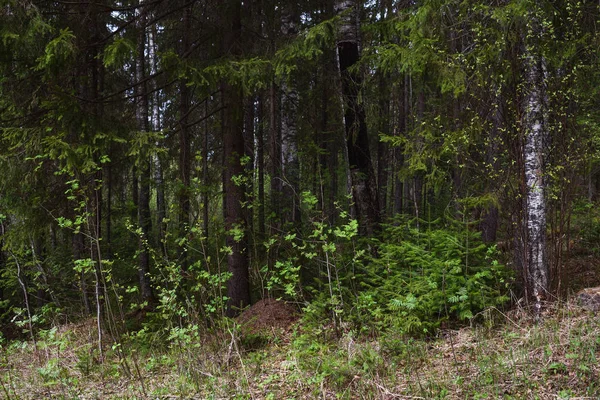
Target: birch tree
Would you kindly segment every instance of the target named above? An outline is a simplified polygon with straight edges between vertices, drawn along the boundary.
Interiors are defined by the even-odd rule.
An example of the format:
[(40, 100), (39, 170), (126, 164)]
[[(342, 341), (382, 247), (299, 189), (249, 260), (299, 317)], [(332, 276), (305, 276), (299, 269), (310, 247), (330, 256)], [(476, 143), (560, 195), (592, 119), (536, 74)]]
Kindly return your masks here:
[(354, 68), (360, 58), (359, 13), (359, 3), (354, 0), (344, 0), (336, 2), (336, 12), (341, 18), (339, 37), (337, 45), (338, 57), (342, 83), (342, 94), (344, 102), (344, 118), (348, 159), (351, 175), (353, 197), (356, 207), (356, 212), (361, 230), (369, 235), (373, 233), (380, 221), (377, 193), (374, 182), (375, 180), (369, 148), (369, 141), (364, 106), (359, 99), (359, 94), (362, 81), (361, 73)]
[(526, 73), (525, 77), (527, 89), (523, 125), (525, 131), (524, 160), (524, 170), (526, 185), (526, 212), (527, 226), (526, 261), (529, 294), (534, 302), (535, 313), (539, 316), (540, 311), (548, 290), (548, 265), (545, 248), (546, 244), (546, 206), (544, 172), (544, 148), (548, 138), (548, 130), (545, 103), (545, 83), (546, 77), (545, 58), (540, 54), (539, 41), (542, 32), (542, 26), (538, 16), (530, 15), (530, 20), (528, 25), (525, 51)]

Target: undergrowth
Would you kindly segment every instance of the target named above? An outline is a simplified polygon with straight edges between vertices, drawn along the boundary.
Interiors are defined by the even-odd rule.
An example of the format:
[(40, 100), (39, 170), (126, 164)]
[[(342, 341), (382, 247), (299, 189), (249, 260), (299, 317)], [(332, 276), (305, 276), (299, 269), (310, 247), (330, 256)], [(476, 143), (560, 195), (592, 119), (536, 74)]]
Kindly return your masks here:
[(317, 398), (373, 399), (394, 398), (460, 399), (467, 398), (597, 398), (600, 394), (598, 356), (600, 349), (600, 321), (571, 303), (561, 303), (548, 310), (543, 323), (535, 324), (527, 312), (520, 310), (497, 314), (493, 324), (482, 324), (451, 330), (441, 330), (437, 336), (423, 339), (411, 338), (389, 330), (377, 337), (368, 337), (350, 329), (339, 335), (328, 334), (333, 325), (318, 327), (301, 321), (290, 329), (261, 333), (260, 343), (248, 346), (235, 322), (191, 337), (174, 339), (168, 347), (149, 349), (126, 345), (121, 350), (107, 344), (104, 362), (100, 362), (90, 343), (96, 324), (92, 321), (55, 328), (40, 333), (37, 343), (14, 341), (10, 343), (3, 342), (0, 354), (0, 389), (6, 399), (65, 398), (122, 398), (135, 399), (173, 397), (205, 399), (229, 398), (244, 399)]
[[(506, 268), (498, 262), (495, 248), (484, 245), (468, 224), (455, 221), (431, 221), (399, 220), (383, 229), (380, 242), (358, 240), (356, 223), (344, 213), (335, 227), (315, 218), (311, 232), (268, 239), (268, 252), (276, 248), (280, 261), (256, 269), (268, 297), (287, 299), (303, 309), (300, 321), (282, 328), (251, 330), (237, 320), (221, 317), (225, 276), (201, 263), (188, 267), (197, 274), (196, 281), (183, 281), (176, 268), (165, 268), (158, 287), (158, 306), (143, 313), (127, 314), (120, 328), (98, 335), (98, 324), (93, 317), (76, 324), (37, 326), (35, 340), (2, 342), (0, 352), (0, 388), (5, 399), (65, 398), (126, 398), (147, 399), (176, 397), (206, 399), (411, 398), (562, 398), (599, 396), (597, 353), (600, 349), (600, 322), (572, 303), (550, 305), (542, 323), (535, 324), (525, 310), (503, 310), (511, 278)], [(303, 278), (300, 266), (309, 262), (316, 275)], [(180, 287), (192, 285), (192, 296), (182, 296)]]

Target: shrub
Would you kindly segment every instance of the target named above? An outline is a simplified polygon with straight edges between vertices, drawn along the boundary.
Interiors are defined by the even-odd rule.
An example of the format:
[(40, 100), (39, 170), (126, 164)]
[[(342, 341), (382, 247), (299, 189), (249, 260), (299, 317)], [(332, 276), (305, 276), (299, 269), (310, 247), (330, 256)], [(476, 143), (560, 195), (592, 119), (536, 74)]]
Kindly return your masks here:
[(366, 290), (358, 297), (364, 301), (368, 300), (369, 306), (361, 309), (367, 310), (372, 318), (403, 333), (414, 334), (429, 334), (439, 327), (442, 321), (471, 319), (479, 312), (487, 307), (501, 305), (509, 299), (506, 294), (509, 281), (508, 270), (496, 260), (496, 246), (487, 246), (481, 242), (478, 233), (472, 232), (468, 227), (460, 228), (441, 226), (439, 222), (430, 224), (425, 228), (417, 229), (408, 221), (384, 227), (383, 239), (379, 244), (378, 256), (369, 259), (363, 284)]

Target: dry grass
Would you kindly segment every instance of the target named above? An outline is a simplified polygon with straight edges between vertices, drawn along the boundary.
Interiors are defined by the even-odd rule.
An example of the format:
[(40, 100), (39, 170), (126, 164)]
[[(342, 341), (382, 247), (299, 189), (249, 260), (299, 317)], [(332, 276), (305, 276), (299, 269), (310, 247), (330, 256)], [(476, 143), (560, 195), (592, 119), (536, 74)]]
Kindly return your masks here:
[(517, 399), (600, 398), (600, 385), (597, 355), (600, 351), (600, 319), (571, 303), (552, 305), (542, 323), (535, 324), (522, 309), (506, 314), (491, 310), (488, 320), (503, 321), (441, 332), (436, 340), (414, 340), (398, 337), (389, 332), (375, 339), (356, 338), (349, 332), (337, 338), (325, 327), (320, 328), (297, 326), (295, 333), (282, 330), (242, 338), (234, 327), (173, 342), (169, 348), (146, 348), (130, 345), (106, 346), (104, 362), (97, 359), (95, 321), (63, 326), (40, 336), (36, 350), (31, 343), (15, 342), (4, 345), (0, 353), (0, 397), (15, 399), (63, 398), (67, 399), (166, 398), (333, 399), (430, 399), (513, 398)]

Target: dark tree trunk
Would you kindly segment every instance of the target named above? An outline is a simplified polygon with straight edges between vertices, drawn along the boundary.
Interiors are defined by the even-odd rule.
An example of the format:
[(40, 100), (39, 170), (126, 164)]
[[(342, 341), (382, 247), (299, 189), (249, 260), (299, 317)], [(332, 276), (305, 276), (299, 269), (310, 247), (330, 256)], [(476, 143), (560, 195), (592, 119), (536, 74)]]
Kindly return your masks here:
[[(88, 284), (86, 278), (85, 272), (83, 271), (79, 274), (80, 288), (84, 307), (84, 311), (86, 315), (91, 315), (92, 311), (88, 290)], [(72, 239), (73, 259), (78, 260), (83, 259), (85, 254), (85, 245), (83, 233), (79, 232), (73, 235)]]
[(209, 189), (208, 191), (209, 184), (208, 157), (209, 152), (208, 149), (209, 142), (208, 115), (208, 100), (206, 98), (204, 108), (204, 137), (202, 149), (202, 180), (204, 187), (202, 199), (203, 213), (203, 228), (204, 236), (208, 238), (209, 230)]
[[(167, 215), (166, 211), (164, 179), (163, 164), (160, 155), (156, 154), (153, 156), (154, 170), (154, 180), (156, 191), (156, 207), (157, 247), (161, 249), (161, 253), (166, 258), (167, 252), (165, 240), (167, 226), (166, 225), (166, 219)], [(152, 101), (151, 109), (152, 111), (150, 127), (155, 132), (161, 131), (162, 126), (161, 121), (161, 92), (158, 88), (155, 80), (152, 85), (153, 93), (151, 97)], [(149, 54), (150, 72), (152, 76), (157, 73), (159, 60), (157, 38), (158, 35), (156, 25), (153, 25), (149, 33)], [(156, 147), (160, 147), (159, 142)]]
[(354, 0), (342, 0), (336, 4), (337, 12), (342, 18), (342, 23), (340, 29), (340, 38), (337, 45), (342, 84), (342, 92), (345, 104), (345, 113), (344, 120), (345, 124), (348, 159), (351, 175), (353, 197), (360, 228), (362, 232), (371, 235), (378, 227), (380, 219), (374, 173), (370, 156), (368, 131), (365, 119), (365, 112), (363, 104), (359, 100), (359, 93), (362, 82), (362, 74), (351, 69), (360, 59), (359, 42), (358, 15), (358, 3)]
[[(489, 168), (491, 176), (488, 177), (488, 181), (486, 189), (487, 193), (498, 190), (494, 174), (500, 169), (499, 156), (499, 140), (500, 136), (499, 132), (502, 126), (502, 104), (500, 100), (501, 95), (496, 97), (495, 111), (492, 117), (492, 128), (488, 136), (487, 150), (485, 159), (487, 168)], [(484, 243), (491, 244), (496, 242), (498, 226), (499, 216), (498, 208), (496, 204), (491, 204), (482, 211), (482, 216), (480, 224), (480, 230), (482, 234), (482, 239)]]
[[(186, 237), (190, 221), (190, 194), (191, 172), (191, 151), (189, 117), (190, 110), (191, 96), (190, 89), (185, 78), (182, 78), (179, 83), (180, 104), (179, 105), (179, 176), (181, 185), (179, 195), (179, 237), (182, 238)], [(182, 26), (180, 56), (184, 58), (189, 50), (189, 38), (191, 22), (191, 7), (189, 6), (184, 8)], [(179, 260), (184, 270), (188, 268), (187, 246), (186, 241), (181, 241), (182, 245), (179, 250)]]
[[(292, 79), (287, 82), (283, 82), (281, 86), (281, 154), (282, 164), (281, 171), (283, 183), (282, 192), (282, 222), (297, 225), (300, 221), (299, 191), (300, 183), (300, 166), (298, 154), (298, 145), (297, 110), (299, 97), (297, 89)], [(299, 16), (294, 7), (289, 5), (283, 10), (281, 30), (284, 37), (291, 38), (297, 35), (297, 28), (299, 21)]]
[[(223, 189), (224, 195), (223, 200), (226, 236), (226, 244), (230, 249), (227, 259), (228, 267), (231, 277), (228, 283), (227, 295), (228, 299), (226, 314), (231, 317), (237, 315), (240, 310), (250, 304), (249, 264), (246, 243), (245, 213), (242, 205), (245, 201), (245, 190), (243, 186), (236, 182), (235, 177), (244, 175), (244, 170), (241, 159), (244, 153), (243, 120), (243, 94), (240, 87), (225, 82), (221, 85), (224, 107), (222, 127), (223, 131)], [(224, 49), (234, 57), (241, 54), (241, 0), (228, 0), (224, 9), (229, 29), (224, 35)]]
[[(113, 190), (113, 182), (112, 169), (113, 171), (112, 161), (105, 167), (106, 173), (106, 179), (103, 185), (107, 188), (106, 191), (106, 195), (105, 230), (104, 239), (106, 242), (106, 249), (108, 258), (112, 260), (112, 212)], [(112, 151), (109, 147), (109, 157), (110, 159)]]
[[(378, 140), (378, 146), (377, 151), (378, 160), (377, 164), (379, 207), (380, 216), (385, 216), (387, 212), (388, 175), (390, 166), (389, 157), (389, 151), (388, 144), (382, 140)], [(389, 112), (389, 94), (387, 88), (387, 83), (385, 78), (382, 74), (379, 78), (379, 107), (378, 124), (379, 130), (378, 134), (389, 135), (389, 121), (390, 117)]]
[(272, 229), (276, 231), (280, 228), (281, 208), (282, 179), (281, 176), (282, 163), (281, 146), (281, 132), (278, 128), (277, 107), (277, 98), (276, 94), (277, 90), (275, 83), (272, 81), (269, 92), (269, 120), (270, 142), (271, 174), (270, 188), (271, 202), (271, 210), (275, 220), (270, 221)]
[[(247, 96), (245, 100), (243, 122), (244, 151), (244, 155), (246, 159), (244, 166), (244, 173), (248, 178), (245, 185), (246, 200), (248, 204), (254, 204), (254, 173), (255, 151), (255, 126), (254, 122), (255, 114), (255, 96)], [(247, 244), (249, 249), (255, 249), (254, 238), (252, 234), (254, 227), (254, 207), (245, 210), (246, 217), (247, 237)], [(248, 257), (252, 257), (251, 252)]]
[[(143, 159), (140, 163), (140, 174), (138, 198), (138, 223), (141, 229), (141, 235), (139, 239), (139, 248), (138, 271), (142, 301), (151, 304), (153, 301), (153, 294), (150, 281), (150, 265), (149, 240), (151, 226), (150, 203), (150, 159)], [(136, 119), (139, 132), (148, 132), (149, 130), (147, 85), (144, 81), (146, 74), (145, 70), (146, 66), (145, 50), (146, 48), (146, 11), (141, 8), (138, 20), (138, 35), (136, 69), (136, 76), (137, 84), (135, 88), (136, 106)]]
[[(386, 217), (388, 209), (388, 178), (391, 166), (390, 159), (390, 153), (388, 144), (379, 138), (377, 150), (377, 183), (379, 203), (379, 213), (381, 217)], [(378, 93), (379, 97), (378, 112), (378, 130), (377, 135), (389, 135), (390, 127), (390, 93), (389, 89), (390, 83), (388, 76), (381, 71), (378, 78)], [(379, 5), (382, 19), (385, 20), (391, 8), (390, 1), (381, 1)], [(381, 36), (379, 41), (384, 42), (385, 38)]]
[[(316, 191), (319, 195), (320, 207), (328, 217), (331, 224), (335, 223), (336, 217), (335, 202), (338, 196), (338, 187), (339, 183), (338, 174), (338, 161), (340, 146), (339, 142), (344, 138), (337, 138), (339, 131), (334, 128), (332, 121), (332, 102), (337, 98), (332, 87), (332, 81), (337, 73), (336, 62), (336, 54), (332, 51), (326, 51), (324, 56), (325, 60), (322, 65), (322, 88), (320, 106), (319, 144), (320, 152), (318, 160), (318, 165), (315, 169), (317, 172)], [(329, 10), (326, 15), (332, 15), (333, 11)]]
[[(404, 198), (405, 185), (400, 176), (400, 171), (404, 166), (404, 150), (401, 146), (397, 146), (394, 150), (394, 165), (395, 169), (394, 174), (394, 207), (393, 205), (394, 214), (400, 214), (404, 212), (405, 205)], [(406, 135), (408, 126), (407, 122), (410, 109), (410, 104), (408, 100), (408, 78), (404, 75), (401, 87), (398, 97), (398, 136)]]
[(257, 123), (258, 121), (256, 152), (257, 161), (258, 187), (258, 229), (259, 239), (262, 240), (265, 238), (265, 212), (264, 163), (264, 122), (263, 118), (264, 114), (263, 109), (264, 103), (262, 94), (258, 99), (257, 112)]

